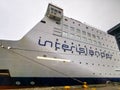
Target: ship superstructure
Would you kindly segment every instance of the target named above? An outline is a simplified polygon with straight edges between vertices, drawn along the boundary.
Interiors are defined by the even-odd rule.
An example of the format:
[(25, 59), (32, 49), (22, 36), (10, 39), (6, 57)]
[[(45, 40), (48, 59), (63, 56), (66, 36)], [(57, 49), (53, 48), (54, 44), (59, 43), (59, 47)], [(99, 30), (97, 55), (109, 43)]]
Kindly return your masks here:
[[(1, 40), (0, 43), (1, 46), (0, 51), (0, 75), (1, 75), (0, 79), (2, 79), (5, 81), (4, 85), (40, 85), (42, 86), (47, 85), (45, 86), (52, 85), (71, 85), (82, 84), (83, 82), (87, 82), (91, 84), (101, 83), (105, 83), (107, 81), (120, 81), (120, 65), (119, 67), (120, 61), (120, 53), (114, 36), (112, 36), (102, 31), (87, 25), (81, 22), (65, 16), (63, 14), (63, 9), (51, 4), (49, 4), (48, 7), (47, 11), (44, 18), (28, 33), (20, 40), (18, 41), (6, 41)], [(8, 80), (11, 82), (6, 82)], [(0, 82), (3, 83), (3, 81)], [(2, 78), (4, 77), (5, 79)]]

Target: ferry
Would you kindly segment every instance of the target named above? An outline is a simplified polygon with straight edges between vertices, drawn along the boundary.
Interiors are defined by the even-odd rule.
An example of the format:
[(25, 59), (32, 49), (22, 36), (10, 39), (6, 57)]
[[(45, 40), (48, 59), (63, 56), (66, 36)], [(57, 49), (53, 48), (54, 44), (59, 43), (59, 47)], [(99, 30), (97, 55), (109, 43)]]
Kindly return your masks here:
[(115, 37), (102, 31), (98, 29), (85, 24), (77, 20), (68, 17), (63, 15), (63, 9), (55, 5), (51, 4), (49, 4), (46, 12), (45, 15), (41, 21), (36, 25), (21, 39), (17, 41), (9, 40), (0, 40), (0, 86), (52, 86), (75, 85), (80, 85), (86, 82), (89, 84), (98, 84), (115, 81), (116, 82), (120, 82), (120, 54), (117, 43)]

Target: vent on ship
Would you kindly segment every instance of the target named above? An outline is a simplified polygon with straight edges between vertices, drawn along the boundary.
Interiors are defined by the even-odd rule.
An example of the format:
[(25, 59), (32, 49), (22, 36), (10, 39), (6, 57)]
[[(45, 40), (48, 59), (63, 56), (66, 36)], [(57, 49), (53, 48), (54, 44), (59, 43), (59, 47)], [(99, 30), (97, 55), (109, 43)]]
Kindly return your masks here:
[(0, 70), (0, 77), (10, 77), (10, 75), (9, 70), (5, 69), (1, 69), (3, 70)]

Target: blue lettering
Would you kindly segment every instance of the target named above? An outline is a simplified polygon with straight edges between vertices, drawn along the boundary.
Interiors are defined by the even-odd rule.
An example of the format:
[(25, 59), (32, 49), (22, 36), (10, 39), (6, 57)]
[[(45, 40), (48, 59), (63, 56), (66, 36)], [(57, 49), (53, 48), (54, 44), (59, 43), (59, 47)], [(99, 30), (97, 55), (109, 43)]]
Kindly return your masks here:
[(94, 55), (94, 51), (93, 50), (89, 50), (89, 53), (92, 57)]
[(103, 52), (101, 52), (101, 58), (105, 57), (105, 53)]
[(70, 51), (71, 49), (70, 50), (69, 45), (63, 44), (62, 45), (62, 49), (66, 51), (66, 50)]
[(106, 59), (109, 59), (107, 58), (112, 59), (112, 55), (111, 55), (107, 53), (106, 54)]
[(46, 46), (48, 44), (51, 46), (49, 47), (53, 47), (53, 45), (52, 41), (48, 41), (46, 40), (42, 45), (41, 40), (42, 39), (39, 39), (38, 44), (41, 46)]
[(60, 49), (60, 43), (56, 42), (55, 43), (55, 50)]
[(88, 53), (88, 50), (86, 46), (85, 48), (85, 55), (89, 54)]
[(85, 49), (83, 48), (79, 48), (78, 50), (76, 46), (76, 50), (79, 54), (84, 53), (85, 53)]
[(98, 58), (100, 56), (100, 52), (99, 51), (95, 51), (95, 54)]
[(71, 51), (73, 54), (73, 50), (76, 49), (76, 52), (80, 54), (83, 54), (87, 56), (89, 53), (90, 56), (94, 56), (108, 59), (112, 59), (112, 56), (114, 56), (108, 53), (102, 52), (103, 51), (92, 50), (92, 48), (88, 49), (86, 46), (82, 47), (78, 47), (81, 45), (77, 46), (78, 45), (72, 45), (74, 44), (70, 45), (66, 44), (66, 42), (64, 42), (64, 44), (61, 43), (57, 41), (55, 42), (51, 42), (53, 41), (47, 40), (42, 42), (41, 39), (42, 38), (39, 38), (38, 43), (38, 45), (43, 46), (48, 46), (52, 48), (54, 44), (55, 51), (56, 50), (61, 49), (65, 51)]

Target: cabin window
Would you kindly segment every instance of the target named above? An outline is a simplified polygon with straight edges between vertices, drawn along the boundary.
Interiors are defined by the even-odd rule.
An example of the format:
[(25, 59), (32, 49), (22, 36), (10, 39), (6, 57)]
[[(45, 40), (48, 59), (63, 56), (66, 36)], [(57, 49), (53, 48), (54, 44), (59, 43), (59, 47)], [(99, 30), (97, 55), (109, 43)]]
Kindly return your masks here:
[(62, 32), (58, 31), (59, 30), (54, 30), (54, 31), (53, 35), (62, 36)]
[(84, 31), (82, 31), (82, 35), (86, 35), (86, 32)]
[(82, 37), (82, 41), (87, 41), (87, 38), (86, 37)]
[(97, 42), (94, 40), (95, 41), (93, 41), (96, 46)]
[(95, 34), (92, 34), (93, 39), (97, 38), (96, 37)]
[(70, 38), (74, 38), (74, 34), (69, 34)]
[(54, 11), (54, 8), (51, 8), (51, 13), (55, 12)]
[(98, 37), (97, 35), (97, 39), (100, 39), (99, 35)]
[(80, 34), (81, 32), (81, 30), (80, 29), (76, 29), (76, 32)]
[(63, 37), (67, 37), (68, 35), (68, 33), (67, 32), (63, 32), (62, 35)]
[(92, 43), (92, 40), (90, 39), (87, 40), (89, 41), (87, 42)]
[(74, 31), (74, 27), (70, 27), (70, 30), (73, 31)]
[(63, 12), (59, 11), (57, 12), (60, 14)]
[(63, 27), (64, 25), (64, 29), (68, 29), (68, 25), (64, 24)]
[(77, 40), (81, 39), (81, 36), (80, 35), (76, 35), (76, 39), (79, 39)]
[(98, 44), (101, 45), (101, 43), (102, 42), (98, 41)]
[(88, 32), (87, 35), (89, 37), (91, 37), (91, 33)]

